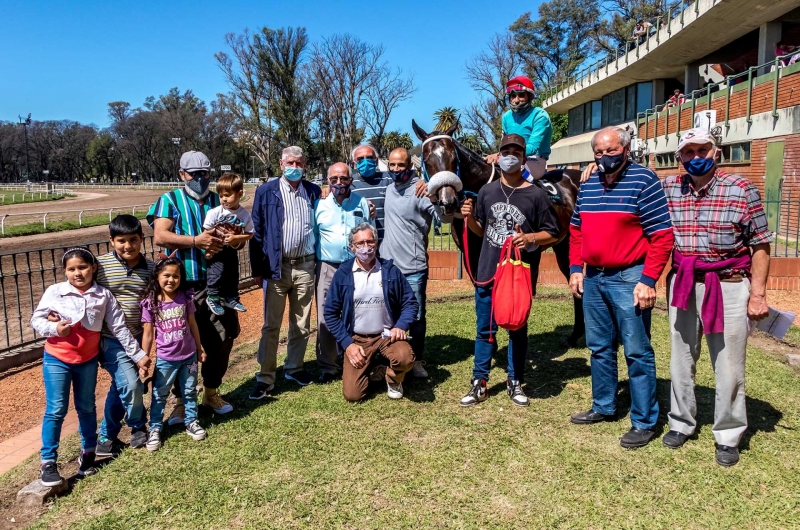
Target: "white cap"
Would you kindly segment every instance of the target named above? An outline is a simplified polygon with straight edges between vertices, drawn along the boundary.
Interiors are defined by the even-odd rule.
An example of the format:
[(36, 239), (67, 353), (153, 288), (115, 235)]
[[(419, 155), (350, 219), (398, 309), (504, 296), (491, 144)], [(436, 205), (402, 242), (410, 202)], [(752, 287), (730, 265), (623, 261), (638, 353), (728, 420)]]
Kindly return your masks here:
[(204, 170), (208, 171), (211, 169), (211, 165), (210, 161), (206, 155), (199, 151), (193, 151), (184, 152), (180, 160), (180, 168), (185, 171), (190, 172), (200, 170)]
[(679, 144), (676, 150), (676, 154), (680, 152), (684, 147), (691, 144), (700, 145), (712, 144), (712, 146), (716, 147), (716, 140), (709, 130), (701, 127), (697, 127), (688, 130), (680, 137)]

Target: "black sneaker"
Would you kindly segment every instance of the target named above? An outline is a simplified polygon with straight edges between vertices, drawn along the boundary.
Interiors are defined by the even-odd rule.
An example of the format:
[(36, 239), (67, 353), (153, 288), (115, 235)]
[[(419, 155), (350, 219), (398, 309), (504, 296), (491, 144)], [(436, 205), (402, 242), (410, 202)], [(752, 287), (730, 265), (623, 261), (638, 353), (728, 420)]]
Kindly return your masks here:
[(249, 400), (261, 400), (267, 397), (268, 393), (274, 389), (274, 384), (268, 384), (261, 382), (257, 382), (249, 395)]
[(522, 386), (520, 382), (515, 380), (507, 380), (507, 393), (511, 399), (514, 404), (518, 406), (529, 406), (529, 399), (524, 392)]
[(487, 381), (482, 379), (475, 379), (470, 390), (460, 401), (460, 405), (465, 407), (475, 405), (484, 401), (488, 398)]
[(94, 466), (96, 455), (94, 451), (91, 452), (82, 452), (78, 459), (79, 467), (78, 471), (78, 475), (82, 477), (94, 475), (98, 471)]
[(96, 457), (113, 457), (115, 458), (121, 454), (124, 449), (125, 445), (123, 442), (116, 438), (111, 440), (104, 438), (99, 438), (96, 450)]
[(313, 379), (311, 375), (308, 371), (304, 370), (300, 370), (295, 372), (285, 374), (285, 378), (296, 383), (301, 386), (307, 386), (313, 383)]
[(132, 429), (132, 431), (130, 443), (130, 447), (134, 449), (139, 449), (145, 447), (148, 437), (148, 435), (146, 427), (143, 427), (139, 429)]
[(41, 465), (40, 476), (40, 480), (43, 485), (47, 487), (52, 487), (60, 485), (63, 483), (63, 477), (59, 474), (56, 462), (46, 462)]

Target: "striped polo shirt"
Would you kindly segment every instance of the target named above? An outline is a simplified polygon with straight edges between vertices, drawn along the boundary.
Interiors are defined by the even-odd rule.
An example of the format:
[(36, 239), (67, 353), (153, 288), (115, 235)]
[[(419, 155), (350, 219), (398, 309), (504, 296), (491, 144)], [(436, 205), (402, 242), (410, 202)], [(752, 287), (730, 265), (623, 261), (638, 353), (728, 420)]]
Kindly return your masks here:
[[(201, 201), (191, 199), (182, 188), (165, 193), (153, 204), (148, 212), (146, 219), (149, 225), (154, 228), (155, 218), (168, 218), (174, 221), (174, 231), (176, 235), (197, 236), (203, 231), (203, 222), (208, 211), (220, 205), (219, 196), (212, 191)], [(205, 257), (199, 248), (178, 249), (176, 257), (183, 261), (188, 282), (205, 282), (207, 265)], [(164, 249), (166, 254), (171, 254), (171, 249)]]
[[(131, 269), (125, 261), (119, 258), (115, 251), (97, 257), (98, 268), (95, 280), (99, 285), (109, 290), (116, 299), (124, 313), (128, 330), (135, 336), (141, 335), (143, 329), (141, 321), (140, 294), (147, 286), (153, 267), (153, 262), (140, 255), (139, 263)], [(106, 337), (115, 337), (104, 322), (101, 334)]]
[(641, 282), (653, 287), (660, 276), (669, 258), (674, 240), (671, 221), (665, 193), (660, 181), (654, 172), (638, 164), (630, 163), (613, 182), (607, 185), (605, 177), (596, 172), (580, 188), (570, 225), (570, 273), (582, 272), (584, 263), (596, 267), (622, 268), (644, 263)]
[(376, 225), (378, 232), (379, 241), (382, 241), (384, 236), (384, 204), (387, 186), (393, 184), (393, 180), (388, 172), (384, 173), (378, 172), (372, 177), (368, 178), (362, 176), (355, 171), (353, 177), (353, 182), (351, 188), (374, 205), (376, 210)]

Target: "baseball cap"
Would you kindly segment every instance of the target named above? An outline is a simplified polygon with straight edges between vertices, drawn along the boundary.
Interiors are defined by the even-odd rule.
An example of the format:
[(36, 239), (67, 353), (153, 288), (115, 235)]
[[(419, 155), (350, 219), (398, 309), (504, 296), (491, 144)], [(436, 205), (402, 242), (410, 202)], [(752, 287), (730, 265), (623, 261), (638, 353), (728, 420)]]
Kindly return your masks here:
[(716, 148), (716, 140), (709, 130), (701, 127), (698, 127), (687, 130), (680, 138), (676, 153), (680, 152), (685, 147), (692, 144), (697, 145), (704, 145), (710, 143)]
[(210, 161), (206, 155), (199, 151), (193, 151), (184, 152), (180, 160), (180, 168), (185, 171), (189, 172), (202, 170), (210, 171), (211, 167)]
[(505, 147), (511, 145), (516, 145), (524, 150), (526, 147), (525, 141), (521, 135), (515, 134), (504, 134), (501, 140), (500, 147), (501, 151)]

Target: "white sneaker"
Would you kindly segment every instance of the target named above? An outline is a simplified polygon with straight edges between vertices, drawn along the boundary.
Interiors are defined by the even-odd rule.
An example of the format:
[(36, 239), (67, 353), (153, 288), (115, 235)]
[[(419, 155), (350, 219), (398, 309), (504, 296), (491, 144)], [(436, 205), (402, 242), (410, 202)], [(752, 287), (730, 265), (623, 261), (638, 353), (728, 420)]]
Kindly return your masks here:
[(146, 444), (146, 449), (149, 451), (157, 451), (162, 445), (160, 437), (160, 429), (154, 429), (149, 432), (148, 438)]
[(420, 360), (416, 360), (418, 361), (414, 361), (411, 372), (411, 375), (415, 378), (425, 379), (429, 377), (428, 372), (424, 369), (425, 362)]
[(388, 384), (387, 396), (391, 399), (397, 400), (403, 398), (403, 389), (402, 384), (392, 385), (393, 384)]
[(186, 432), (192, 439), (196, 441), (200, 441), (206, 439), (207, 435), (206, 431), (203, 429), (197, 420), (195, 420), (186, 427)]

